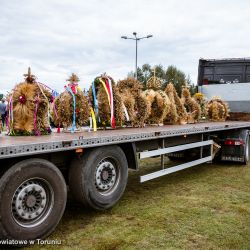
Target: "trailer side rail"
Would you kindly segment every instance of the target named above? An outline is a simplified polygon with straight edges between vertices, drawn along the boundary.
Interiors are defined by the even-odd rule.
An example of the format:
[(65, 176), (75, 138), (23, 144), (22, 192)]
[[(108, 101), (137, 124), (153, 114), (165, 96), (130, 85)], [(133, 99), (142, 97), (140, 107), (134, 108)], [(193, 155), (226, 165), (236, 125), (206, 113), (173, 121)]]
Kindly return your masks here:
[(199, 159), (182, 164), (172, 167), (164, 169), (164, 164), (162, 165), (163, 169), (140, 177), (140, 181), (141, 183), (152, 179), (172, 173), (188, 168), (194, 166), (207, 162), (212, 161), (213, 147), (213, 140), (206, 140), (208, 141), (204, 141), (195, 143), (191, 143), (178, 146), (171, 147), (148, 151), (139, 153), (139, 159), (143, 159), (155, 156), (161, 156), (168, 153), (176, 152), (188, 149), (206, 146), (210, 146), (210, 155), (205, 157), (202, 157)]

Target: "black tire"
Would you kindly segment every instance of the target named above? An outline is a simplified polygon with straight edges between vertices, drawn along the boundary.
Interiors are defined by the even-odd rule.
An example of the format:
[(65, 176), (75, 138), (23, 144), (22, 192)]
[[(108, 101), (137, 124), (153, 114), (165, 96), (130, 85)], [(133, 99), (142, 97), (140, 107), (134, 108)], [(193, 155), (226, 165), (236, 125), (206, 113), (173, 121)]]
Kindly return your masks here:
[(12, 167), (1, 177), (0, 182), (0, 239), (6, 239), (25, 240), (42, 239), (49, 235), (55, 228), (59, 222), (64, 212), (67, 198), (67, 190), (64, 178), (59, 170), (55, 165), (48, 161), (43, 159), (27, 159), (16, 164)]
[(119, 146), (106, 146), (103, 147), (92, 149), (84, 153), (83, 157), (74, 159), (71, 164), (69, 175), (69, 187), (74, 198), (85, 205), (98, 210), (106, 209), (112, 207), (121, 197), (126, 187), (128, 175), (128, 163), (125, 154)]

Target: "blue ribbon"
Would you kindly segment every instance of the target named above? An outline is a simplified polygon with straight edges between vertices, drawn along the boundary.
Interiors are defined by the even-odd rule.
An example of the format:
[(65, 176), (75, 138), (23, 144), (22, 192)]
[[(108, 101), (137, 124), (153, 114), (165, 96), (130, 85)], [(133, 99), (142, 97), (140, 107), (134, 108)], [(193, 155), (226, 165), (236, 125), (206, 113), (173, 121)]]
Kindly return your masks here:
[(70, 90), (72, 89), (68, 87), (66, 88), (68, 92), (72, 95), (73, 99), (73, 120), (72, 124), (71, 133), (74, 133), (76, 129), (76, 99), (74, 94), (72, 90)]
[(52, 90), (52, 95), (55, 99), (55, 97), (59, 96), (59, 94), (56, 90)]
[(98, 102), (96, 97), (96, 93), (95, 84), (96, 83), (92, 82), (92, 87), (93, 101), (96, 118), (98, 118)]

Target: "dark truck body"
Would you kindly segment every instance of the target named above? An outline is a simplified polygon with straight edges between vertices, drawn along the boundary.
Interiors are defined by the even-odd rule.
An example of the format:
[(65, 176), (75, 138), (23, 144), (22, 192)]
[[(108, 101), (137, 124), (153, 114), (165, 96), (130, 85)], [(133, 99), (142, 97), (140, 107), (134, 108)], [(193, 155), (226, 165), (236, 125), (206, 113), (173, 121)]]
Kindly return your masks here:
[(198, 86), (213, 84), (234, 83), (245, 83), (250, 82), (250, 58), (233, 58), (229, 59), (199, 59), (198, 79), (198, 83), (197, 81)]
[(231, 112), (230, 118), (234, 120), (250, 120), (250, 58), (233, 58), (231, 59), (199, 59), (198, 78), (198, 84), (199, 92), (204, 93), (207, 98), (210, 99), (214, 96), (220, 96), (223, 100), (228, 101)]

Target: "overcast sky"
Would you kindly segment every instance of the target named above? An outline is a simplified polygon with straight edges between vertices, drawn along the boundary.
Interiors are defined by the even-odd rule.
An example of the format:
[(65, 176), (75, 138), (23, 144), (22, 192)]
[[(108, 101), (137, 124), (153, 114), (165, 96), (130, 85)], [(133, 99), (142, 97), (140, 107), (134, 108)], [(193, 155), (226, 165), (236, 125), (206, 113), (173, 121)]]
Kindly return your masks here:
[(208, 58), (250, 57), (250, 0), (211, 0), (207, 1), (189, 0), (178, 1), (174, 0), (104, 0), (100, 1), (68, 0), (0, 0), (0, 93), (13, 88), (15, 84), (23, 80), (23, 76), (29, 65), (40, 81), (58, 90), (62, 90), (66, 80), (72, 72), (78, 74), (81, 80), (80, 87), (88, 87), (94, 77), (102, 73), (106, 72), (116, 80), (125, 78), (130, 70), (134, 70), (135, 60), (135, 42), (131, 40), (126, 40), (119, 38), (123, 35), (131, 35), (135, 31), (141, 36), (152, 34), (153, 38), (143, 40), (139, 42), (138, 53), (138, 67), (147, 62), (152, 65), (161, 64), (165, 67), (172, 64), (176, 66), (191, 76), (192, 81), (197, 82), (197, 69), (199, 57)]

